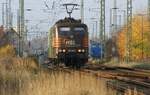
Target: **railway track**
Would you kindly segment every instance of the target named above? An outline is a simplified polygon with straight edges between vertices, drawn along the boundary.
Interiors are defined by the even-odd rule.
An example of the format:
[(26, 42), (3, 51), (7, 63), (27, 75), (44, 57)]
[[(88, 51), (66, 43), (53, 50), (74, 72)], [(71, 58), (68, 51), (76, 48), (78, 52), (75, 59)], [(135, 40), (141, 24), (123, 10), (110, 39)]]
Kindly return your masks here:
[[(109, 80), (107, 85), (116, 89), (117, 90), (123, 91), (127, 90), (129, 86), (133, 85), (141, 88), (147, 89), (146, 91), (150, 92), (150, 71), (138, 69), (131, 68), (119, 67), (112, 67), (101, 65), (95, 65), (89, 64), (84, 67), (80, 69), (76, 70), (68, 67), (61, 66), (58, 68), (54, 70), (60, 70), (71, 74), (75, 72), (78, 72), (82, 74), (86, 74), (90, 75), (89, 74), (97, 77), (104, 78)], [(111, 81), (115, 81), (120, 82), (126, 84), (128, 85), (126, 86), (116, 85), (114, 82), (114, 84), (110, 82)], [(53, 69), (52, 67), (51, 69)], [(132, 90), (134, 90), (133, 88)]]
[[(149, 71), (143, 71), (143, 70), (141, 71), (137, 69), (127, 68), (115, 67), (111, 67), (103, 66), (99, 67), (99, 66), (95, 69), (91, 67), (90, 68), (92, 69), (89, 69), (86, 65), (85, 67), (79, 70), (74, 70), (70, 68), (62, 68), (61, 70), (65, 71), (66, 72), (71, 74), (75, 72), (78, 72), (82, 74), (85, 74), (90, 75), (88, 74), (98, 77), (103, 78), (108, 80), (107, 85), (108, 87), (116, 90), (122, 93), (126, 93), (128, 90), (129, 88), (131, 92), (133, 92), (137, 91), (137, 93), (145, 93), (145, 95), (150, 95), (149, 94), (150, 90), (150, 82), (148, 82), (148, 80), (150, 81), (149, 77), (150, 75)], [(140, 95), (144, 95), (144, 94), (138, 94)], [(132, 94), (135, 95), (137, 94)], [(100, 69), (97, 69), (98, 68)]]
[(132, 68), (116, 67), (110, 67), (102, 65), (100, 66), (101, 65), (97, 66), (93, 66), (93, 69), (91, 65), (89, 65), (90, 67), (87, 66), (86, 68), (81, 71), (83, 72), (92, 73), (97, 76), (109, 79), (113, 79), (121, 81), (125, 81), (129, 83), (129, 82), (132, 83), (147, 87), (149, 87), (150, 89), (150, 71), (137, 69)]

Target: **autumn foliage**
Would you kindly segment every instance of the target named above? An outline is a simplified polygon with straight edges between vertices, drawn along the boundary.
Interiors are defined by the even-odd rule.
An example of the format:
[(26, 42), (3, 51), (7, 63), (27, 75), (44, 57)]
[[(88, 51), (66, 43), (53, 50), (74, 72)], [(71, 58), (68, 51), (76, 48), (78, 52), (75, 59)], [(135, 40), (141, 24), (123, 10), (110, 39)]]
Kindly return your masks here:
[[(132, 22), (132, 41), (130, 42), (131, 44), (131, 51), (132, 49), (131, 54), (132, 54), (131, 59), (133, 60), (140, 61), (142, 59), (149, 59), (150, 57), (150, 21), (145, 17), (144, 16), (142, 20), (142, 16), (135, 16)], [(117, 39), (117, 43), (119, 55), (121, 59), (125, 58), (126, 52), (126, 39), (127, 29), (126, 25), (120, 30), (122, 31), (118, 32)]]

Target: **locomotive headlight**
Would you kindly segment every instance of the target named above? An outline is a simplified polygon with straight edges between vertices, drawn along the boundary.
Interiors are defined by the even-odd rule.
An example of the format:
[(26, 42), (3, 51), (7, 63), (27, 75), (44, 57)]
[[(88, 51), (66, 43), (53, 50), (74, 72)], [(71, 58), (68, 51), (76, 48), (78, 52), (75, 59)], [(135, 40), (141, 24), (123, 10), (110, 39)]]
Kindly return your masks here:
[(66, 52), (66, 50), (64, 49), (61, 51)]
[(84, 48), (83, 50), (82, 48), (82, 52), (85, 52)]
[(78, 52), (82, 52), (81, 48), (80, 50), (79, 48)]

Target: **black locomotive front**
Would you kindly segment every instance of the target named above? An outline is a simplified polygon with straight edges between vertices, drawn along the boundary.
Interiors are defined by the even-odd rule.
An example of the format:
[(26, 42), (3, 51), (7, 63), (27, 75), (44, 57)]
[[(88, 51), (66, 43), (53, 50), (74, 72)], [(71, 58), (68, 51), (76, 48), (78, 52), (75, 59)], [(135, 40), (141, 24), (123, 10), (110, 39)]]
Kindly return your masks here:
[(55, 52), (58, 60), (63, 63), (65, 63), (66, 66), (77, 66), (79, 67), (85, 64), (88, 60), (88, 30), (86, 25), (81, 23), (82, 22), (71, 19), (66, 19), (63, 21), (57, 22), (55, 26), (54, 33), (53, 31), (54, 35), (52, 37), (52, 46), (54, 50), (53, 52)]
[[(62, 44), (60, 48), (58, 48), (58, 58), (68, 66), (70, 65), (75, 66), (73, 65), (78, 66), (82, 65), (88, 61), (88, 42), (87, 34), (86, 30), (87, 32), (87, 27), (85, 25), (75, 26), (77, 25), (73, 26), (72, 24), (72, 27), (68, 26), (63, 26), (59, 27), (59, 33), (58, 31), (59, 38), (62, 38), (61, 44), (62, 42)], [(86, 42), (87, 44), (85, 44)]]

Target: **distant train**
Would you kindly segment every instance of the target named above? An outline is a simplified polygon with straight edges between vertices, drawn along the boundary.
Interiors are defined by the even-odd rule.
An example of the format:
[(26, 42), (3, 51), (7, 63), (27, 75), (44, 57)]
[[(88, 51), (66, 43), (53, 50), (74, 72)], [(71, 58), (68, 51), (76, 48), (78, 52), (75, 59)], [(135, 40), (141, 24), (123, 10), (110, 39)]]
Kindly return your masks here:
[(50, 61), (54, 61), (56, 62), (63, 63), (67, 66), (79, 67), (83, 66), (87, 61), (88, 63), (88, 50), (89, 46), (87, 45), (89, 44), (88, 37), (88, 28), (86, 24), (81, 23), (81, 20), (76, 20), (72, 18), (68, 17), (70, 18), (67, 18), (60, 20), (57, 22), (55, 24), (51, 29), (49, 33), (48, 56)]
[(98, 42), (94, 41), (90, 41), (90, 48), (89, 53), (91, 58), (92, 57), (94, 59), (104, 58), (104, 49), (103, 45)]
[[(114, 57), (114, 56), (118, 56), (118, 53), (117, 48), (116, 50), (117, 47), (115, 42), (113, 42), (111, 38), (110, 39), (106, 39), (105, 43), (104, 44), (103, 46), (100, 42), (96, 41), (90, 41), (89, 50), (89, 54), (92, 59), (101, 59), (102, 57), (102, 60), (108, 61), (112, 60), (110, 59)], [(114, 47), (115, 49), (115, 51), (114, 51), (112, 47)]]

